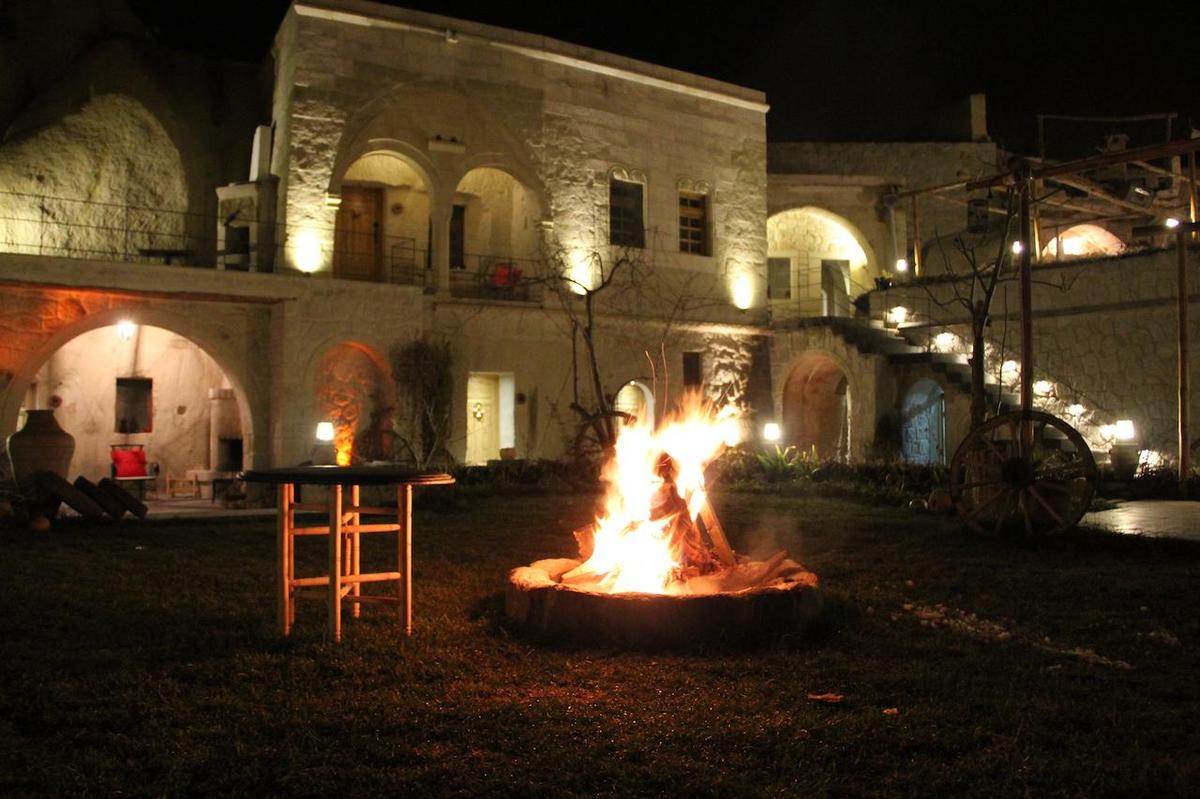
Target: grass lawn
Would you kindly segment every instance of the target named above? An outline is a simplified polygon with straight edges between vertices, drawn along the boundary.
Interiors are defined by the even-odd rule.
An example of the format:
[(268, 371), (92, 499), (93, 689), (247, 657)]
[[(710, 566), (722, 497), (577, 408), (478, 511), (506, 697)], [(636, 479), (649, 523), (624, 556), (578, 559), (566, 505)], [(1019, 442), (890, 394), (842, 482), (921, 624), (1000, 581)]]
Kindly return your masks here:
[[(912, 795), (1148, 795), (1192, 793), (1200, 778), (1200, 545), (1082, 534), (1029, 544), (967, 536), (951, 520), (827, 499), (730, 494), (716, 500), (735, 547), (751, 553), (784, 546), (822, 577), (828, 605), (822, 623), (803, 640), (786, 640), (758, 650), (687, 656), (541, 647), (502, 625), (501, 586), (508, 568), (543, 557), (571, 554), (571, 530), (590, 516), (591, 498), (536, 497), (475, 499), (456, 510), (418, 512), (415, 581), (417, 635), (405, 641), (393, 611), (372, 607), (345, 623), (345, 644), (325, 643), (323, 606), (301, 603), (294, 637), (284, 642), (274, 634), (272, 521), (59, 526), (49, 535), (0, 529), (0, 795), (160, 795), (230, 793), (357, 795)], [(299, 553), (311, 574), (321, 561), (322, 539)], [(838, 705), (810, 700), (809, 693), (843, 694)]]

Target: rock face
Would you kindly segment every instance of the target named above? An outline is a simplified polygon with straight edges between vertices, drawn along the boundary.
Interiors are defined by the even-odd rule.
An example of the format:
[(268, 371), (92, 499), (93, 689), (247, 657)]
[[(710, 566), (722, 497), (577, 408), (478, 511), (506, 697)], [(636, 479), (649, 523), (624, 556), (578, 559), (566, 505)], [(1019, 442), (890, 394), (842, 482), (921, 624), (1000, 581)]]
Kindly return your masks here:
[(113, 94), (95, 97), (76, 112), (26, 138), (0, 146), (0, 240), (8, 252), (119, 260), (144, 248), (182, 248), (188, 197), (184, 163), (160, 121), (135, 99)]
[(606, 594), (573, 589), (558, 583), (557, 577), (578, 565), (576, 560), (550, 558), (512, 571), (505, 590), (506, 616), (537, 636), (553, 641), (649, 648), (691, 649), (754, 643), (800, 632), (819, 615), (824, 605), (817, 576), (809, 572), (798, 573), (779, 583), (733, 593), (685, 596), (642, 594)]

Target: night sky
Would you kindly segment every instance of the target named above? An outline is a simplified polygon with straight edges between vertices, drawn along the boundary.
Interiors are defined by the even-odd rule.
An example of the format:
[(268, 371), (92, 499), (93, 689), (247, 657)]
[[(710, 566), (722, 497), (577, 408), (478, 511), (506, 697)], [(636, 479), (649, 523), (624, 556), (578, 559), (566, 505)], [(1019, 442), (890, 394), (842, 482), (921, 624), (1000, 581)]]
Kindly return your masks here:
[[(1200, 92), (1187, 84), (1199, 60), (1191, 53), (1200, 24), (1200, 3), (1131, 5), (1122, 15), (1102, 14), (1100, 3), (1040, 2), (949, 3), (901, 2), (857, 3), (833, 0), (771, 4), (730, 2), (723, 5), (637, 2), (573, 3), (445, 2), (414, 0), (393, 4), (540, 34), (764, 90), (772, 107), (768, 120), (770, 140), (920, 140), (921, 122), (932, 112), (973, 92), (987, 93), (992, 138), (1013, 150), (1036, 151), (1036, 113), (1118, 115), (1178, 112), (1179, 126), (1200, 125)], [(162, 3), (158, 0), (131, 0), (131, 5), (166, 45), (255, 61), (262, 59), (288, 3), (283, 0), (257, 0)], [(1155, 126), (1144, 135), (1159, 135)]]

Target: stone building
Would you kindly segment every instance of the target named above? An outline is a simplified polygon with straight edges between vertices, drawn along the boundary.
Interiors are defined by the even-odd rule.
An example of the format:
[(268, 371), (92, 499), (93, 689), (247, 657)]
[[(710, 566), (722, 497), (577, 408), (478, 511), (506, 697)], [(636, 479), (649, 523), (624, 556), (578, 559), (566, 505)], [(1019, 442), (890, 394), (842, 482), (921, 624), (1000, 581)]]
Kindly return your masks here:
[[(936, 143), (767, 143), (767, 98), (754, 90), (525, 33), (357, 0), (302, 0), (289, 7), (262, 69), (161, 50), (116, 0), (95, 5), (51, 43), (29, 29), (27, 42), (70, 67), (52, 75), (30, 59), (14, 58), (0, 97), (0, 434), (17, 429), (23, 409), (50, 406), (80, 442), (72, 470), (95, 478), (107, 472), (110, 445), (140, 442), (169, 475), (299, 463), (312, 456), (318, 422), (334, 422), (336, 445), (365, 457), (410, 455), (392, 436), (419, 444), (412, 395), (394, 362), (414, 342), (447, 342), (452, 355), (448, 454), (458, 462), (562, 457), (576, 445), (581, 419), (572, 405), (592, 403), (580, 330), (594, 289), (596, 359), (606, 392), (623, 409), (662, 410), (687, 386), (747, 407), (747, 433), (778, 420), (786, 441), (831, 457), (862, 459), (898, 448), (912, 461), (944, 462), (969, 427), (961, 347), (962, 319), (935, 308), (900, 260), (935, 274), (937, 244), (966, 226), (970, 193), (926, 207), (918, 225), (903, 190), (992, 175), (1007, 158), (987, 137), (981, 97), (968, 101), (957, 130)], [(1117, 418), (1134, 418), (1149, 447), (1165, 448), (1173, 406), (1169, 389), (1167, 259), (1104, 261), (1103, 277), (1046, 299), (1038, 357), (1068, 405), (1085, 403), (1097, 431)], [(1052, 267), (1065, 273), (1083, 268), (1062, 258), (1082, 246), (1058, 230)], [(1154, 273), (1130, 300), (1121, 285), (1131, 267)], [(996, 370), (1005, 360), (1012, 338), (996, 342)]]
[[(152, 42), (81, 48), (75, 61), (109, 76), (88, 92), (72, 84), (45, 88), (25, 105), (48, 108), (41, 125), (12, 125), (0, 152), (5, 217), (0, 227), (1, 422), (11, 432), (25, 407), (58, 407), (64, 425), (82, 439), (73, 469), (96, 478), (107, 470), (109, 445), (140, 442), (170, 472), (226, 470), (231, 450), (248, 466), (295, 463), (311, 456), (317, 422), (334, 421), (338, 447), (350, 448), (373, 424), (412, 438), (391, 360), (413, 340), (445, 340), (453, 348), (450, 456), (473, 464), (503, 457), (556, 458), (568, 453), (579, 427), (573, 362), (582, 367), (581, 296), (616, 273), (613, 285), (595, 294), (597, 360), (609, 391), (622, 403), (662, 408), (687, 385), (747, 405), (753, 354), (765, 360), (765, 98), (752, 90), (531, 35), (353, 0), (292, 4), (275, 36), (269, 101), (217, 93), (231, 75), (220, 68), (154, 74)], [(212, 434), (217, 399), (237, 401), (236, 448)], [(185, 124), (188, 116), (226, 120), (239, 134), (228, 148), (226, 132)], [(586, 378), (577, 399), (589, 404)]]

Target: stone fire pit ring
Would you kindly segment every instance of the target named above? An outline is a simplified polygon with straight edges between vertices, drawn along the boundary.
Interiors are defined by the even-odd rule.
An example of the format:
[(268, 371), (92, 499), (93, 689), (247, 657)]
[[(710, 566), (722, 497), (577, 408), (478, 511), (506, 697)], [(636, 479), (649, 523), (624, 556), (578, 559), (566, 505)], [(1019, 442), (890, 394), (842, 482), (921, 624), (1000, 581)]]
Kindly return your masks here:
[(581, 563), (573, 559), (546, 559), (511, 571), (504, 598), (507, 617), (544, 640), (619, 647), (688, 649), (757, 643), (801, 632), (822, 612), (823, 600), (817, 576), (809, 571), (798, 571), (768, 584), (735, 592), (687, 595), (632, 593), (612, 594), (575, 588), (561, 584), (558, 578)]

